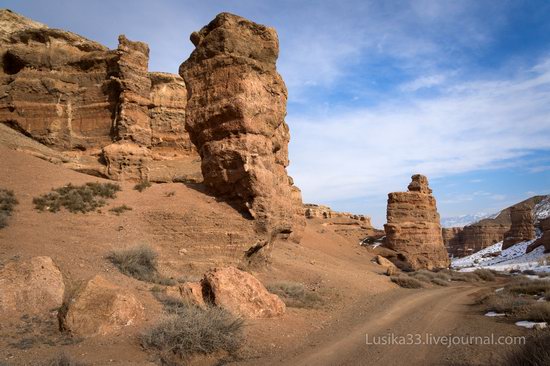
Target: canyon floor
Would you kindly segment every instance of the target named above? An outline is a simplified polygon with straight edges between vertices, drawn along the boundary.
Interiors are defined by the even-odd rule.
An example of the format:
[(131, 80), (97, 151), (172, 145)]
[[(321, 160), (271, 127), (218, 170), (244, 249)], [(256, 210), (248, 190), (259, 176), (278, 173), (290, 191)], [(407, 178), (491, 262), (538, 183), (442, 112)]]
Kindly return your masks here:
[[(135, 293), (145, 308), (146, 321), (109, 336), (74, 339), (59, 332), (55, 319), (40, 321), (15, 319), (0, 325), (0, 365), (34, 365), (62, 352), (88, 365), (153, 365), (156, 358), (141, 347), (137, 336), (163, 316), (161, 306), (152, 294), (153, 285), (123, 275), (104, 258), (110, 251), (147, 243), (158, 252), (160, 269), (163, 275), (173, 278), (199, 279), (208, 267), (238, 263), (243, 251), (255, 239), (252, 223), (227, 204), (207, 195), (199, 185), (188, 185), (180, 183), (156, 184), (140, 193), (129, 183), (123, 183), (117, 198), (99, 211), (85, 214), (39, 212), (33, 208), (32, 198), (69, 183), (78, 184), (105, 180), (70, 170), (27, 154), (0, 146), (0, 186), (14, 191), (19, 202), (8, 226), (0, 231), (0, 264), (41, 255), (50, 256), (60, 268), (67, 283), (76, 285), (99, 273)], [(278, 318), (245, 321), (246, 342), (239, 355), (240, 359), (230, 363), (237, 365), (418, 365), (496, 364), (507, 346), (456, 345), (451, 347), (439, 345), (366, 345), (366, 338), (384, 335), (457, 336), (524, 335), (529, 332), (506, 322), (485, 317), (475, 304), (477, 296), (485, 287), (499, 287), (498, 283), (454, 284), (449, 287), (438, 287), (416, 290), (399, 288), (386, 276), (382, 267), (372, 262), (375, 254), (341, 233), (338, 223), (313, 218), (308, 223), (301, 243), (280, 242), (274, 248), (270, 265), (250, 271), (266, 285), (284, 281), (301, 283), (322, 296), (322, 305), (312, 309), (288, 307), (285, 315)], [(133, 210), (116, 216), (108, 209), (125, 204)], [(199, 358), (195, 364), (215, 364), (211, 358)]]

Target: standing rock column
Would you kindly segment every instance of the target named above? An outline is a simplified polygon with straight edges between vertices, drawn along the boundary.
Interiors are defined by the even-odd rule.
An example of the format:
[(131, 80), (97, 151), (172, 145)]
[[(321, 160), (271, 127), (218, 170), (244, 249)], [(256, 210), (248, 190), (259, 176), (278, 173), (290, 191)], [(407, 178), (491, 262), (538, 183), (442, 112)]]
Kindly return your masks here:
[(502, 249), (506, 249), (520, 242), (535, 239), (536, 235), (535, 236), (534, 220), (531, 208), (527, 205), (522, 205), (518, 206), (513, 206), (510, 212), (510, 216), (512, 224), (510, 230), (505, 233)]
[(186, 128), (202, 159), (202, 171), (205, 183), (214, 194), (233, 201), (254, 218), (258, 224), (258, 231), (266, 235), (268, 244), (273, 238), (293, 236), (298, 239), (305, 223), (302, 211), (301, 194), (287, 174), (288, 158), (289, 129), (284, 120), (286, 113), (287, 89), (276, 69), (279, 48), (276, 30), (228, 13), (221, 13), (209, 24), (191, 35), (191, 40), (196, 47), (189, 59), (180, 66), (180, 74), (185, 81), (188, 92), (186, 116)]
[(429, 187), (427, 177), (420, 175), (414, 175), (408, 187), (408, 192), (396, 192), (388, 194), (387, 222), (384, 226), (386, 234), (386, 246), (400, 253), (412, 269), (428, 268), (429, 269), (449, 267), (449, 259), (443, 241), (439, 215), (437, 211), (436, 202)]

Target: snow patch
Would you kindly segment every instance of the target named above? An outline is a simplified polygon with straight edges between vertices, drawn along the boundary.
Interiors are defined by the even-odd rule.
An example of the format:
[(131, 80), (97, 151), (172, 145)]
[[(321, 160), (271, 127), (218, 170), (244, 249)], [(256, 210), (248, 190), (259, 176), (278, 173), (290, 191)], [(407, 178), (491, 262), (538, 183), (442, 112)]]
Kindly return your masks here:
[(492, 317), (501, 317), (507, 315), (504, 313), (497, 313), (492, 311), (485, 313), (485, 316)]
[(534, 329), (532, 328), (539, 329), (543, 329), (547, 328), (547, 323), (545, 322), (541, 322), (523, 321), (519, 321), (515, 323), (517, 326), (524, 327), (530, 329)]

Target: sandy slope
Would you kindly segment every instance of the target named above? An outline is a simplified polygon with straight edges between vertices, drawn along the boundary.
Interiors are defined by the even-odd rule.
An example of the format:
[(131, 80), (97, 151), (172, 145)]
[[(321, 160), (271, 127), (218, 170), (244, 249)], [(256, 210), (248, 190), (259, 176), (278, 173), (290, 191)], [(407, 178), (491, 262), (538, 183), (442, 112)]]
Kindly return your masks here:
[[(0, 186), (14, 190), (20, 202), (7, 228), (0, 230), (0, 265), (14, 259), (43, 255), (51, 256), (60, 267), (69, 286), (83, 282), (98, 273), (131, 290), (143, 302), (148, 319), (143, 325), (128, 327), (110, 337), (98, 337), (79, 341), (61, 336), (54, 322), (32, 322), (24, 327), (20, 318), (0, 326), (0, 363), (5, 362), (9, 365), (31, 365), (62, 351), (90, 365), (150, 365), (154, 359), (140, 347), (137, 335), (161, 316), (160, 306), (151, 293), (152, 285), (121, 275), (104, 257), (110, 250), (148, 243), (159, 252), (161, 273), (174, 278), (199, 278), (206, 268), (217, 265), (237, 262), (244, 249), (255, 243), (253, 223), (242, 216), (226, 203), (220, 202), (201, 191), (201, 187), (178, 184), (154, 185), (142, 193), (132, 190), (132, 184), (124, 184), (116, 199), (100, 211), (87, 214), (55, 213), (40, 213), (33, 209), (32, 198), (68, 183), (80, 184), (101, 179), (78, 173), (35, 157), (0, 146)], [(272, 265), (254, 273), (265, 284), (283, 281), (299, 282), (322, 294), (325, 304), (317, 309), (290, 308), (282, 318), (248, 321), (245, 328), (246, 344), (242, 351), (240, 364), (249, 365), (277, 364), (384, 364), (396, 364), (403, 360), (394, 354), (405, 352), (410, 360), (417, 361), (426, 356), (440, 360), (458, 350), (412, 350), (408, 348), (364, 348), (364, 333), (393, 330), (397, 332), (440, 331), (472, 332), (480, 324), (486, 329), (505, 333), (517, 329), (477, 315), (469, 315), (467, 305), (472, 288), (433, 289), (420, 291), (398, 289), (383, 273), (382, 269), (371, 262), (373, 256), (353, 240), (336, 232), (333, 226), (309, 219), (302, 244), (280, 243), (274, 248)], [(107, 210), (123, 204), (134, 209), (118, 217)], [(498, 349), (480, 356), (475, 349), (467, 349), (467, 353), (485, 361)], [(167, 192), (175, 192), (174, 196), (166, 197)]]

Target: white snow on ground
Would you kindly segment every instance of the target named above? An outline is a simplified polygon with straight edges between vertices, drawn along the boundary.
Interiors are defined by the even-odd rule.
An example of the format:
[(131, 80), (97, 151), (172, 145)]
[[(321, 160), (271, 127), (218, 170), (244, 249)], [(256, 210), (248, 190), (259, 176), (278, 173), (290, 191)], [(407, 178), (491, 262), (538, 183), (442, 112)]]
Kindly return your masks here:
[(550, 216), (550, 196), (546, 196), (543, 200), (536, 205), (535, 206), (533, 210), (534, 212), (535, 220), (538, 221)]
[[(500, 271), (508, 271), (514, 269), (521, 270), (525, 270), (529, 269), (538, 272), (550, 272), (550, 260), (543, 260), (549, 256), (549, 254), (544, 254), (544, 247), (540, 246), (531, 252), (526, 254), (526, 249), (534, 240), (519, 243), (505, 250), (501, 251), (502, 247), (502, 241), (491, 246), (481, 250), (469, 256), (452, 260), (452, 268), (464, 271), (472, 271), (479, 268), (485, 268)], [(494, 257), (490, 256), (484, 257), (485, 254), (500, 252), (499, 256)]]
[(533, 328), (542, 329), (547, 328), (547, 323), (545, 322), (539, 322), (523, 321), (519, 321), (515, 323), (518, 327), (519, 326), (531, 329)]
[(499, 317), (506, 316), (506, 314), (504, 313), (495, 313), (497, 312), (490, 311), (485, 314), (485, 316), (492, 317)]

